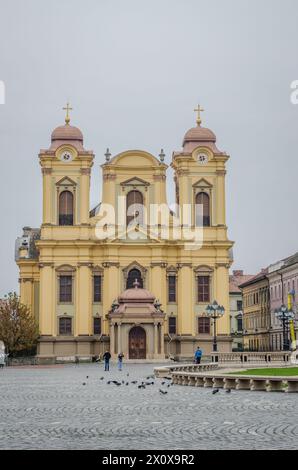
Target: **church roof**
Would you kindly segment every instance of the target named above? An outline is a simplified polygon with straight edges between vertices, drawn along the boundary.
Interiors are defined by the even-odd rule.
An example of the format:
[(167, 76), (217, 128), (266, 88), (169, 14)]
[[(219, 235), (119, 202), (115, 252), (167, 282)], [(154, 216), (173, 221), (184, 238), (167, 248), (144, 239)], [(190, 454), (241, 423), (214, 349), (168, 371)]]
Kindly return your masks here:
[(146, 289), (137, 287), (136, 285), (134, 288), (127, 289), (118, 297), (119, 303), (134, 303), (134, 302), (138, 303), (142, 302), (149, 303), (154, 303), (155, 298), (153, 294), (149, 291)]
[(202, 127), (199, 125), (197, 126), (192, 128), (187, 131), (184, 137), (183, 142), (183, 146), (188, 142), (216, 142), (216, 137), (215, 135), (210, 129)]
[(68, 125), (70, 124), (65, 124), (54, 129), (51, 136), (51, 141), (61, 140), (65, 141), (67, 140), (71, 140), (71, 141), (75, 140), (83, 142), (83, 135), (80, 129), (74, 126)]
[(80, 129), (74, 126), (72, 126), (67, 123), (65, 125), (61, 125), (54, 129), (51, 135), (51, 143), (50, 150), (55, 150), (63, 144), (69, 144), (75, 147), (79, 151), (84, 151), (83, 144), (83, 135)]

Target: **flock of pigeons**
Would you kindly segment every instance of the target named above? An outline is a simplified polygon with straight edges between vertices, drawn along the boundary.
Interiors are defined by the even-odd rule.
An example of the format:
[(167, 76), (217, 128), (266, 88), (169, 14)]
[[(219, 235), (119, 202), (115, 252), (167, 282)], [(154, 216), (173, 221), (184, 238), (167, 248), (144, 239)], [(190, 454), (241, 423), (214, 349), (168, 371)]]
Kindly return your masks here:
[[(155, 384), (155, 376), (153, 375), (146, 377), (146, 381), (141, 381), (135, 380), (129, 381), (128, 376), (129, 378), (129, 373), (127, 373), (126, 376), (126, 380), (122, 380), (121, 382), (117, 380), (108, 380), (106, 383), (109, 385), (114, 384), (112, 385), (119, 386), (129, 386), (130, 384), (137, 385), (138, 390), (139, 389), (146, 389), (147, 386), (150, 386)], [(168, 377), (165, 377), (164, 381), (160, 382), (162, 386), (166, 386), (168, 388), (174, 384), (171, 381), (172, 379)], [(159, 390), (160, 394), (164, 395), (168, 393), (168, 391), (164, 389), (159, 388)], [(87, 381), (82, 383), (83, 386), (87, 385)], [(105, 379), (105, 377), (100, 377), (101, 381)], [(89, 376), (86, 376), (86, 379), (89, 379)]]
[[(155, 376), (153, 375), (146, 377), (146, 382), (142, 381), (139, 384), (139, 380), (135, 380), (129, 381), (128, 376), (129, 378), (129, 373), (127, 373), (126, 376), (126, 380), (122, 380), (121, 382), (116, 380), (108, 380), (106, 383), (109, 385), (113, 384), (116, 386), (129, 386), (130, 384), (137, 385), (138, 390), (139, 389), (146, 389), (147, 386), (150, 386), (155, 384)], [(168, 392), (165, 388), (169, 388), (169, 387), (174, 385), (171, 378), (169, 377), (165, 377), (161, 384), (164, 388), (159, 388), (159, 393), (165, 396)], [(212, 394), (214, 395), (219, 392), (219, 388), (216, 388), (212, 390)], [(225, 392), (227, 393), (231, 393), (231, 389), (226, 389)], [(83, 386), (87, 385), (87, 381), (82, 383)], [(102, 381), (106, 378), (104, 377), (100, 377), (100, 380)], [(89, 376), (86, 376), (86, 379), (89, 379)]]

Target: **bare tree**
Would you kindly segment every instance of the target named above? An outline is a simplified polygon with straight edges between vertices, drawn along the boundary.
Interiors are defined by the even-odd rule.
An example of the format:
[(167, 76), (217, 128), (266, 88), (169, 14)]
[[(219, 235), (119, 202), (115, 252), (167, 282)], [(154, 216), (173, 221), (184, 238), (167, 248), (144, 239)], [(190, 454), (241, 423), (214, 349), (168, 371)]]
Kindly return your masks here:
[(28, 307), (20, 302), (19, 296), (15, 293), (9, 293), (0, 303), (0, 339), (4, 342), (7, 352), (12, 356), (23, 351), (28, 351), (35, 347), (39, 336), (38, 326)]

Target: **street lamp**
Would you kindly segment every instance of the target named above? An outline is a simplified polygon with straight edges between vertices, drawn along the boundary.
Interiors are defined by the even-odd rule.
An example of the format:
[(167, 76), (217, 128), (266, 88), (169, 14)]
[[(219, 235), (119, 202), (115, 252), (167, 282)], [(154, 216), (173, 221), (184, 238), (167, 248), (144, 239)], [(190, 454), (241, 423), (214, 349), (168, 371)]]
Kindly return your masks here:
[(217, 348), (216, 327), (216, 320), (224, 315), (225, 311), (224, 307), (218, 304), (216, 300), (211, 304), (206, 307), (206, 312), (209, 317), (213, 319), (214, 332), (213, 345), (213, 351), (217, 353)]
[(293, 319), (294, 317), (294, 313), (290, 310), (283, 304), (282, 304), (278, 310), (278, 308), (274, 310), (274, 313), (278, 319), (282, 322), (283, 332), (283, 350), (285, 351), (289, 350), (289, 342), (288, 333), (289, 321)]

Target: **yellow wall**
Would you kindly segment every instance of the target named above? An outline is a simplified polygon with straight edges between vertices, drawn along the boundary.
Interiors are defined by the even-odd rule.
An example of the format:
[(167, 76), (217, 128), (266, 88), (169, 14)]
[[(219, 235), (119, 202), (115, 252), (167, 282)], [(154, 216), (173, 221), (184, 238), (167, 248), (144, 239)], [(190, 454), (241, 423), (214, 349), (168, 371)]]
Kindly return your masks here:
[[(202, 248), (197, 250), (186, 250), (183, 240), (162, 240), (150, 239), (143, 241), (112, 240), (107, 242), (96, 240), (95, 225), (99, 220), (97, 216), (89, 219), (90, 170), (93, 164), (93, 156), (89, 153), (79, 152), (67, 144), (74, 157), (70, 163), (63, 163), (59, 159), (63, 146), (53, 155), (41, 152), (40, 159), (43, 176), (43, 224), (41, 228), (41, 237), (37, 244), (40, 253), (38, 261), (19, 260), (21, 287), (20, 291), (22, 300), (34, 309), (34, 283), (30, 279), (40, 282), (39, 322), (42, 335), (57, 335), (57, 318), (64, 312), (74, 316), (74, 335), (92, 335), (92, 318), (95, 312), (102, 314), (104, 333), (109, 334), (109, 325), (106, 316), (113, 302), (123, 290), (123, 270), (130, 264), (136, 262), (146, 269), (146, 287), (161, 301), (163, 310), (167, 304), (167, 267), (174, 266), (177, 270), (177, 303), (169, 308), (178, 314), (178, 335), (197, 335), (196, 317), (207, 305), (197, 305), (196, 270), (201, 266), (208, 266), (212, 273), (211, 287), (212, 297), (225, 307), (226, 314), (218, 323), (218, 334), (230, 335), (229, 308), (229, 281), (228, 272), (231, 261), (228, 254), (233, 242), (228, 241), (225, 217), (225, 164), (227, 156), (213, 154), (210, 149), (204, 148), (210, 157), (206, 166), (198, 166), (197, 159), (198, 147), (187, 157), (175, 154), (172, 163), (180, 193), (180, 204), (187, 203), (193, 204), (196, 192), (206, 184), (211, 195), (212, 226), (204, 228), (204, 240)], [(144, 151), (129, 151), (118, 155), (103, 165), (103, 188), (102, 201), (116, 206), (117, 197), (125, 194), (135, 186), (129, 179), (138, 178), (141, 182), (138, 188), (142, 191), (147, 205), (151, 202), (166, 203), (166, 165)], [(72, 306), (58, 306), (57, 287), (58, 280), (57, 269), (64, 265), (74, 267), (74, 301)], [(73, 192), (75, 200), (75, 226), (62, 228), (57, 225), (58, 215), (58, 196), (60, 191), (67, 188)], [(102, 302), (99, 308), (95, 308), (92, 301), (92, 288), (93, 270), (96, 265), (103, 269)]]

